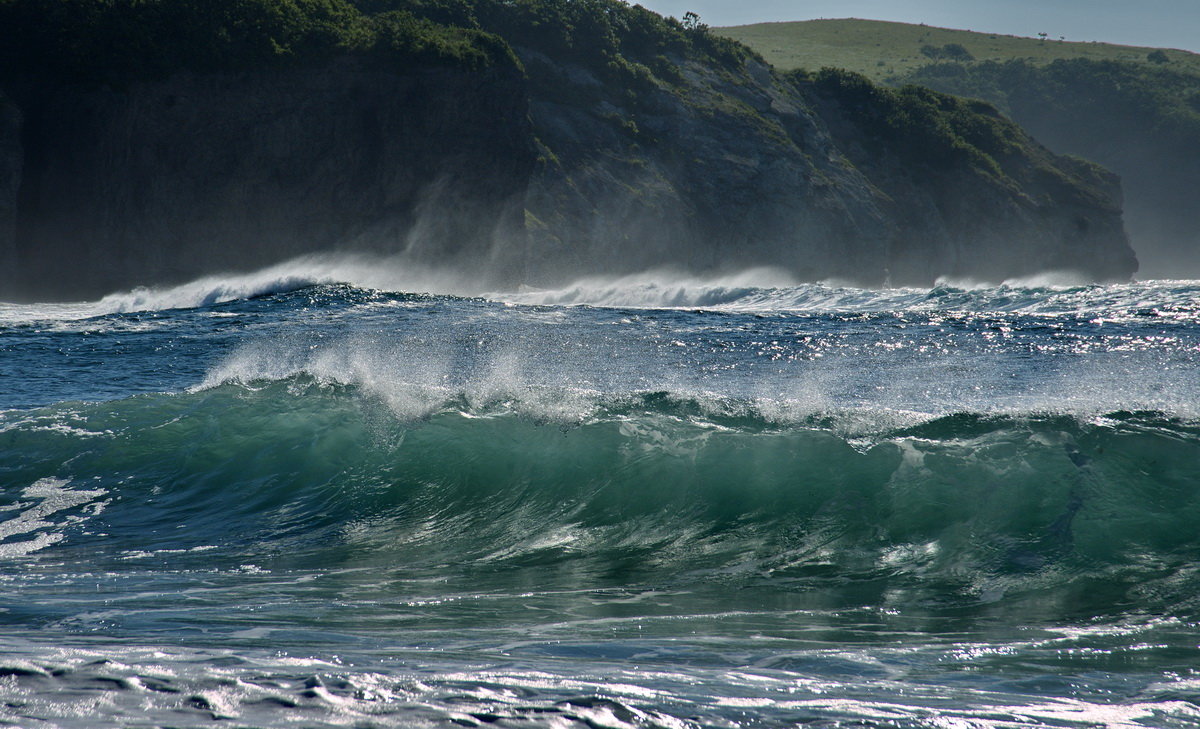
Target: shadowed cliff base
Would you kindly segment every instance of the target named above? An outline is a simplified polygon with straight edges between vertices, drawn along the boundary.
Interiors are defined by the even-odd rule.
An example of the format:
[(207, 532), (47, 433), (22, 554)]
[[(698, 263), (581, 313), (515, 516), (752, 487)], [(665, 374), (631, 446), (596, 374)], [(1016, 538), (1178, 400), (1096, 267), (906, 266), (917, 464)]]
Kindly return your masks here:
[[(295, 1), (216, 2), (194, 27), (178, 20), (201, 10), (167, 2), (9, 0), (0, 4), (0, 27), (10, 50), (0, 56), (0, 259), (6, 266), (0, 299), (80, 299), (141, 285), (181, 283), (211, 272), (252, 270), (306, 253), (334, 251), (405, 255), (407, 261), (459, 271), (492, 287), (560, 284), (583, 275), (628, 273), (664, 266), (706, 275), (772, 265), (803, 281), (833, 278), (865, 284), (931, 284), (940, 277), (997, 281), (1064, 269), (1094, 280), (1126, 280), (1138, 266), (1122, 229), (1118, 180), (1098, 168), (1051, 154), (988, 106), (930, 92), (889, 91), (849, 74), (779, 75), (744, 46), (615, 0), (525, 0), (521, 2)], [(126, 56), (102, 51), (84, 64), (67, 52), (78, 39), (128, 49)], [(248, 24), (242, 16), (262, 11), (274, 21)]]

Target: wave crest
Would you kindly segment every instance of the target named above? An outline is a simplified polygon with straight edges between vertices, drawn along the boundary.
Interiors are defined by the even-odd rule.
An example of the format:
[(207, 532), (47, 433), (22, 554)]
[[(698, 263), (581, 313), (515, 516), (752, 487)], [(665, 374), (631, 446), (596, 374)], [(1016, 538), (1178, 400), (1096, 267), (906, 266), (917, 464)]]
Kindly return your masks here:
[(1070, 314), (1157, 315), (1196, 316), (1200, 282), (1167, 281), (1106, 285), (1091, 284), (1066, 274), (1048, 274), (996, 284), (942, 279), (930, 288), (899, 288), (865, 289), (833, 282), (799, 283), (789, 280), (785, 274), (769, 269), (754, 269), (735, 275), (703, 278), (662, 271), (614, 278), (585, 278), (564, 287), (487, 295), (513, 304), (658, 309), (692, 309), (820, 314), (967, 312), (1048, 315)]
[(400, 256), (386, 257), (344, 254), (309, 255), (254, 272), (207, 276), (181, 285), (138, 288), (108, 295), (99, 301), (67, 304), (0, 305), (0, 323), (55, 319), (73, 319), (132, 312), (198, 308), (321, 286), (340, 285), (359, 290), (478, 297), (509, 304), (541, 306), (585, 306), (644, 309), (695, 309), (758, 312), (829, 313), (890, 313), (950, 311), (1058, 314), (1152, 313), (1194, 317), (1199, 310), (1200, 282), (1164, 281), (1110, 285), (1090, 284), (1064, 273), (1049, 273), (997, 285), (971, 281), (940, 280), (931, 288), (863, 289), (837, 282), (801, 283), (780, 269), (756, 268), (728, 274), (701, 276), (664, 269), (613, 277), (586, 277), (556, 288), (521, 287), (515, 291), (487, 291), (478, 280), (453, 272), (414, 265)]

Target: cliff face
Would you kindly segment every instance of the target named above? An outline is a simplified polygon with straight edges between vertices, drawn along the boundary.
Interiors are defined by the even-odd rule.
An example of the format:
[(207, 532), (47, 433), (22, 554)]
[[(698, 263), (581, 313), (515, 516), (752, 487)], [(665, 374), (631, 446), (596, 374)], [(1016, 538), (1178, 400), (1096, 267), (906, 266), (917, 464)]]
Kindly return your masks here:
[(983, 98), (1000, 107), (1052, 149), (1098, 162), (1119, 174), (1125, 191), (1125, 221), (1149, 276), (1176, 277), (1200, 277), (1200, 207), (1195, 204), (1195, 191), (1200, 185), (1200, 79), (1194, 75), (1135, 63), (1103, 62), (1078, 59), (1036, 66), (1022, 62), (932, 65), (918, 70), (908, 79), (950, 93)]
[(844, 72), (823, 71), (814, 78), (798, 77), (799, 87), (813, 94), (819, 114), (849, 159), (887, 199), (881, 206), (894, 225), (889, 238), (888, 267), (894, 283), (929, 283), (930, 271), (952, 278), (997, 282), (1047, 271), (1070, 272), (1101, 280), (1124, 281), (1139, 267), (1122, 224), (1120, 179), (1090, 162), (1054, 155), (991, 106), (910, 87), (898, 91), (865, 85), (865, 79)]
[(1122, 227), (1119, 180), (1099, 168), (1053, 155), (992, 109), (927, 92), (913, 99), (869, 84), (862, 78), (815, 79), (779, 76), (753, 57), (734, 75), (679, 58), (680, 83), (629, 91), (603, 84), (580, 65), (555, 63), (530, 48), (518, 48), (531, 79), (532, 116), (547, 162), (534, 178), (528, 205), (535, 223), (530, 237), (543, 277), (562, 278), (562, 272), (629, 272), (658, 266), (717, 272), (762, 265), (779, 266), (806, 280), (837, 279), (863, 284), (929, 285), (941, 277), (997, 282), (1047, 271), (1068, 271), (1099, 280), (1126, 280), (1138, 266)]
[(879, 207), (882, 198), (844, 158), (803, 98), (780, 83), (766, 66), (751, 60), (746, 78), (731, 80), (702, 65), (681, 60), (683, 88), (647, 87), (633, 95), (600, 83), (583, 66), (555, 63), (528, 49), (519, 49), (531, 77), (533, 122), (548, 159), (532, 182), (529, 207), (537, 222), (530, 232), (533, 260), (542, 262), (540, 277), (553, 279), (579, 272), (626, 273), (660, 266), (712, 273), (765, 265), (778, 266), (809, 280), (837, 276), (874, 284), (884, 280), (888, 221)]
[(206, 273), (253, 269), (305, 253), (337, 250), (406, 252), (412, 260), (484, 269), (496, 245), (519, 245), (523, 236), (523, 192), (534, 161), (523, 80), (515, 70), (478, 72), (439, 68), (392, 73), (344, 61), (315, 69), (289, 69), (235, 74), (181, 75), (120, 90), (61, 87), (38, 91), (25, 106), (24, 171), (8, 289), (17, 294), (75, 298), (143, 284), (180, 282)]
[(20, 110), (0, 92), (0, 271), (14, 271), (16, 264), (14, 256), (18, 200), (24, 157), (21, 141), (22, 120)]
[[(0, 298), (89, 298), (132, 286), (180, 282), (204, 274), (257, 268), (305, 253), (344, 250), (394, 254), (467, 273), (483, 286), (554, 285), (581, 276), (668, 267), (703, 273), (776, 265), (807, 281), (833, 278), (865, 284), (930, 284), (942, 276), (994, 280), (1064, 269), (1097, 279), (1127, 279), (1137, 265), (1123, 233), (1116, 180), (1093, 167), (1053, 156), (992, 110), (929, 92), (917, 96), (879, 89), (860, 78), (780, 76), (745, 48), (615, 0), (532, 4), (479, 0), (456, 7), (468, 15), (430, 20), (394, 12), (380, 16), (374, 47), (300, 62), (193, 68), (159, 48), (149, 57), (172, 60), (172, 72), (154, 80), (127, 69), (85, 87), (61, 69), (52, 83), (20, 81), (8, 89), (18, 108), (0, 103), (0, 259), (6, 264)], [(409, 41), (450, 38), (435, 57)], [(400, 0), (376, 0), (382, 6), (425, 7)], [(39, 67), (25, 61), (25, 79)]]

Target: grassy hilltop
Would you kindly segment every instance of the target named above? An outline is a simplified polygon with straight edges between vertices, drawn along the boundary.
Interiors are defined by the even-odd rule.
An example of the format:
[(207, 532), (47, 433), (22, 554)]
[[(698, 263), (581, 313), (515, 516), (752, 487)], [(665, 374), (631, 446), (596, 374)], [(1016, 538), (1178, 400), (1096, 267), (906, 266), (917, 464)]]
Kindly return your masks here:
[[(1052, 38), (1040, 39), (892, 22), (854, 19), (838, 19), (754, 24), (713, 29), (717, 33), (752, 47), (779, 70), (816, 69), (828, 66), (856, 71), (880, 82), (906, 76), (919, 68), (938, 60), (953, 60), (953, 53), (940, 59), (922, 52), (926, 46), (941, 52), (947, 46), (959, 45), (971, 55), (969, 60), (1002, 62), (1021, 59), (1040, 66), (1057, 60), (1079, 58), (1097, 61), (1116, 61), (1167, 65), (1174, 70), (1200, 74), (1200, 55), (1179, 50), (1149, 48), (1093, 42), (1073, 42)], [(1167, 64), (1156, 64), (1148, 58), (1160, 50)]]

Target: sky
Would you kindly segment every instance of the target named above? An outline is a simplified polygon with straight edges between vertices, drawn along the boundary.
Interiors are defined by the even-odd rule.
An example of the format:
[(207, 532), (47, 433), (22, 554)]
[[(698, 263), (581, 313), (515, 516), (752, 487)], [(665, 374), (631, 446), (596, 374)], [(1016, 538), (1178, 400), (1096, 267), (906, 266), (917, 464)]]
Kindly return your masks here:
[(1053, 38), (1065, 37), (1069, 41), (1098, 41), (1131, 45), (1176, 48), (1200, 52), (1200, 0), (910, 0), (906, 2), (894, 0), (629, 0), (662, 14), (678, 17), (689, 11), (697, 12), (703, 21), (713, 26), (735, 25), (762, 22), (852, 17), (926, 24), (935, 26), (1032, 37), (1043, 31)]

